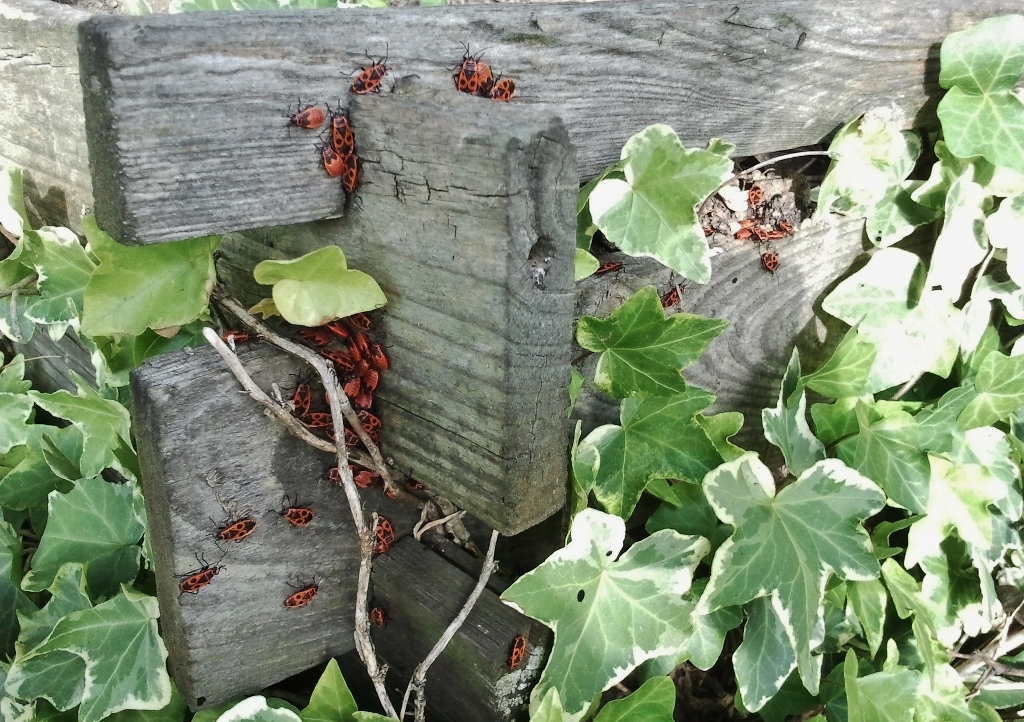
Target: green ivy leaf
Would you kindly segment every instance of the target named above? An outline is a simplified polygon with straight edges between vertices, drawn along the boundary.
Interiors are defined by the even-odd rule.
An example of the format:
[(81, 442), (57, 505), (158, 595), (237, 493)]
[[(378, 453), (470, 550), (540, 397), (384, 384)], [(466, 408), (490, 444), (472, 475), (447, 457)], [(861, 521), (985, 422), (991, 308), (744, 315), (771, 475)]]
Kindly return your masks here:
[(730, 528), (719, 521), (713, 509), (707, 500), (701, 484), (680, 482), (669, 485), (667, 481), (657, 480), (650, 484), (647, 490), (663, 500), (662, 505), (650, 516), (644, 528), (649, 534), (664, 529), (672, 529), (684, 535), (701, 536), (709, 540), (712, 553), (716, 552), (731, 532)]
[(220, 241), (220, 235), (140, 246), (123, 246), (99, 228), (91, 215), (83, 219), (83, 227), (91, 249), (98, 259), (99, 264), (85, 289), (82, 331), (86, 336), (141, 335), (147, 328), (160, 329), (184, 325), (198, 318), (208, 306), (210, 293), (216, 280), (213, 253)]
[(316, 685), (310, 699), (309, 704), (300, 712), (301, 722), (350, 722), (353, 718), (353, 714), (357, 709), (356, 703), (340, 671), (338, 664), (335, 659), (331, 659)]
[(878, 579), (873, 579), (862, 581), (847, 581), (849, 603), (863, 630), (872, 656), (876, 655), (884, 638), (884, 630), (888, 595), (882, 582)]
[[(902, 183), (913, 169), (921, 150), (921, 140), (913, 131), (901, 131), (902, 119), (894, 117), (886, 109), (875, 109), (849, 123), (837, 133), (829, 147), (832, 163), (818, 193), (818, 217), (831, 212), (872, 219), (868, 235), (876, 244), (891, 245), (913, 230), (917, 214), (912, 209), (916, 205), (902, 188)], [(893, 220), (894, 215), (900, 215), (900, 223)], [(900, 213), (905, 207), (908, 212)]]
[(590, 194), (589, 205), (595, 223), (610, 241), (628, 255), (652, 257), (686, 277), (699, 283), (707, 283), (711, 276), (710, 250), (696, 215), (696, 206), (728, 179), (734, 163), (727, 157), (733, 147), (713, 139), (709, 150), (684, 148), (675, 132), (668, 125), (651, 125), (628, 140), (622, 151), (624, 179), (607, 178), (599, 182)]
[(218, 722), (302, 722), (298, 712), (293, 709), (290, 704), (275, 698), (268, 699), (259, 695), (255, 695), (242, 700), (224, 712), (217, 718)]
[(937, 665), (933, 675), (921, 675), (921, 681), (918, 690), (918, 702), (914, 718), (914, 722), (986, 722), (1000, 717), (989, 709), (987, 714), (972, 701), (970, 708), (965, 700), (965, 696), (968, 692), (959, 673), (948, 664)]
[[(12, 358), (9, 362), (0, 366), (0, 392), (5, 393), (20, 394), (27, 390), (31, 387), (31, 382), (25, 379), (25, 360), (24, 355), (19, 353)], [(3, 359), (3, 355), (0, 352), (0, 363)]]
[(881, 671), (858, 678), (858, 666), (856, 654), (852, 649), (847, 651), (844, 667), (845, 687), (848, 709), (848, 722), (901, 722), (914, 719), (915, 706), (917, 702), (917, 689), (920, 673), (906, 668), (901, 668), (895, 671)]
[(698, 613), (707, 613), (722, 607), (740, 605), (770, 594), (772, 607), (794, 648), (803, 685), (813, 694), (817, 692), (820, 672), (820, 658), (812, 654), (824, 638), (823, 598), (825, 581), (832, 572), (843, 579), (862, 580), (876, 578), (879, 566), (870, 550), (870, 540), (859, 523), (882, 508), (886, 498), (872, 482), (835, 459), (826, 459), (811, 466), (793, 483), (775, 495), (772, 474), (751, 452), (714, 470), (704, 480), (705, 493), (720, 520), (735, 527), (734, 535), (724, 544), (714, 558), (709, 585), (698, 606)]
[(45, 507), (48, 494), (56, 489), (63, 492), (71, 490), (71, 484), (60, 476), (55, 474), (47, 461), (44, 448), (50, 438), (62, 438), (75, 431), (71, 426), (71, 432), (46, 425), (34, 424), (28, 427), (29, 431), (25, 445), (12, 452), (8, 460), (13, 463), (13, 468), (0, 479), (0, 506), (9, 509), (29, 511)]
[(600, 264), (597, 258), (592, 255), (589, 251), (578, 247), (575, 251), (575, 260), (574, 281), (579, 281), (592, 275), (598, 270)]
[[(356, 722), (395, 722), (392, 717), (387, 716), (376, 713), (361, 711), (356, 711), (353, 716)], [(564, 718), (556, 718), (560, 720)]]
[(293, 325), (318, 326), (335, 319), (378, 308), (386, 304), (387, 300), (377, 283), (368, 275), (360, 271), (349, 270), (343, 250), (335, 246), (326, 246), (296, 259), (284, 261), (263, 261), (254, 268), (255, 279), (259, 284), (273, 285), (273, 300), (284, 319)]
[(772, 609), (773, 603), (769, 597), (761, 597), (753, 600), (744, 606), (747, 618), (742, 641), (733, 656), (733, 664), (744, 708), (750, 711), (758, 711), (777, 693), (793, 670), (797, 668), (797, 659), (789, 631)]
[(50, 635), (56, 626), (63, 618), (80, 611), (92, 608), (92, 603), (86, 590), (85, 573), (83, 564), (69, 562), (61, 566), (48, 590), (51, 596), (43, 608), (37, 610), (33, 607), (32, 612), (20, 615), (21, 633), (18, 639), (20, 645), (26, 649), (34, 648)]
[(115, 451), (122, 446), (130, 447), (129, 425), (130, 421), (128, 411), (116, 401), (105, 399), (86, 386), (79, 384), (77, 396), (65, 390), (60, 390), (51, 394), (44, 394), (33, 390), (27, 393), (35, 404), (54, 416), (65, 419), (81, 431), (83, 439), (83, 449), (80, 465), (83, 476), (95, 477), (105, 468), (115, 466)]
[(727, 461), (732, 460), (742, 455), (746, 451), (728, 440), (735, 435), (742, 429), (744, 418), (741, 412), (724, 412), (710, 416), (699, 414), (694, 418), (705, 432), (723, 459)]
[(824, 446), (812, 433), (806, 419), (806, 398), (800, 378), (801, 371), (798, 351), (794, 348), (788, 367), (781, 384), (779, 399), (775, 409), (762, 409), (762, 422), (766, 439), (782, 451), (788, 468), (793, 475), (799, 475), (825, 457)]
[(132, 582), (139, 573), (140, 549), (138, 545), (145, 530), (145, 519), (142, 497), (134, 484), (112, 484), (99, 479), (85, 479), (77, 483), (72, 491), (66, 494), (55, 493), (50, 496), (49, 519), (33, 561), (33, 567), (21, 584), (27, 591), (41, 591), (51, 585), (59, 568), (66, 562), (81, 562), (86, 566), (89, 588), (95, 596), (109, 596), (117, 592), (119, 582)]
[[(626, 399), (621, 402), (621, 426), (607, 425), (595, 429), (581, 443), (576, 456), (584, 455), (590, 460), (596, 497), (609, 512), (625, 518), (629, 516), (649, 481), (661, 478), (685, 479), (698, 482), (721, 462), (721, 457), (695, 418), (696, 414), (713, 402), (713, 396), (701, 390), (691, 388), (685, 394), (664, 398)], [(577, 475), (587, 476), (581, 465)]]
[(65, 228), (44, 227), (38, 231), (27, 231), (22, 240), (24, 247), (23, 262), (31, 264), (38, 275), (38, 295), (27, 300), (25, 314), (36, 323), (58, 326), (58, 332), (54, 336), (58, 338), (69, 324), (77, 328), (84, 305), (85, 289), (96, 267), (92, 259), (88, 256), (79, 239), (73, 232)]
[(170, 703), (171, 687), (165, 665), (167, 653), (157, 629), (158, 607), (156, 599), (123, 587), (123, 593), (91, 609), (76, 612), (62, 619), (42, 643), (17, 657), (7, 676), (6, 692), (23, 699), (44, 698), (62, 712), (80, 704), (78, 722), (97, 722), (112, 713), (124, 709), (159, 709)]
[(862, 339), (855, 329), (851, 329), (844, 337), (828, 360), (814, 372), (803, 377), (803, 385), (818, 393), (833, 398), (851, 397), (862, 393), (867, 382), (876, 356), (876, 349), (874, 345)]
[(28, 421), (33, 409), (32, 399), (23, 394), (19, 394), (0, 392), (0, 454), (5, 454), (13, 448), (26, 443), (28, 439), (30, 427)]
[(839, 457), (846, 463), (880, 486), (891, 500), (914, 513), (924, 513), (929, 495), (930, 468), (927, 455), (920, 445), (918, 423), (914, 417), (905, 412), (898, 411), (882, 416), (862, 402), (856, 410), (860, 430), (852, 444), (852, 453), (840, 453)]
[(990, 353), (981, 364), (974, 381), (975, 387), (979, 393), (964, 409), (957, 420), (957, 427), (962, 430), (989, 425), (1006, 418), (1024, 404), (1024, 356), (1007, 357), (999, 353)]
[(662, 397), (685, 393), (687, 388), (681, 372), (700, 357), (709, 345), (727, 326), (729, 322), (682, 313), (666, 318), (656, 288), (647, 286), (638, 291), (619, 308), (605, 319), (585, 316), (578, 321), (577, 341), (583, 348), (602, 353), (595, 372), (594, 383), (599, 389), (614, 398), (643, 397)]
[(691, 629), (690, 609), (681, 596), (690, 588), (693, 571), (708, 549), (706, 540), (696, 537), (685, 537), (666, 529), (632, 545), (617, 561), (625, 538), (625, 524), (620, 518), (587, 508), (573, 519), (569, 543), (532, 571), (521, 577), (502, 594), (502, 600), (550, 627), (554, 633), (554, 643), (549, 660), (533, 694), (541, 700), (550, 688), (558, 688), (568, 718), (581, 719), (595, 695), (622, 679), (642, 661), (671, 652), (685, 643)]
[(1024, 173), (1024, 104), (1014, 90), (1024, 71), (1024, 18), (1020, 15), (1007, 15), (984, 20), (971, 28), (948, 35), (941, 46), (939, 85), (949, 90), (939, 103), (937, 110), (946, 143), (951, 151), (962, 158), (981, 156), (997, 166), (1005, 166)]
[(37, 609), (20, 589), (18, 583), (21, 577), (22, 549), (21, 539), (13, 527), (0, 516), (0, 657), (11, 658), (15, 653), (14, 643), (19, 634), (19, 624), (18, 613)]
[(594, 720), (594, 722), (672, 722), (676, 698), (675, 684), (668, 677), (657, 677), (647, 681), (639, 688), (625, 698), (611, 701), (606, 704)]
[(834, 404), (812, 404), (810, 411), (816, 437), (826, 446), (830, 446), (843, 439), (857, 433), (859, 427), (855, 412), (858, 402), (862, 399), (872, 401), (872, 396), (839, 398)]

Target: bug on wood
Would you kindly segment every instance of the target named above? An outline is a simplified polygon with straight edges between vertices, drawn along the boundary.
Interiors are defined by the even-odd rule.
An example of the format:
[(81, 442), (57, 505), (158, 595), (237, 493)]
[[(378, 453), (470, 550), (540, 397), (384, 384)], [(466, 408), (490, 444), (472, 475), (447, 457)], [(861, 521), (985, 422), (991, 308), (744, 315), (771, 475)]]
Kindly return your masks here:
[(773, 275), (774, 275), (780, 265), (780, 259), (778, 254), (773, 250), (768, 250), (761, 255), (761, 262), (763, 267)]
[(307, 105), (304, 109), (301, 105), (301, 99), (297, 106), (296, 113), (290, 115), (291, 123), (298, 127), (306, 129), (314, 129), (318, 128), (323, 124), (325, 117), (324, 113), (320, 108), (315, 105)]
[(595, 275), (602, 275), (621, 269), (623, 266), (623, 262), (613, 261), (604, 261), (595, 272)]
[(351, 84), (351, 92), (358, 94), (366, 94), (379, 91), (383, 79), (387, 73), (387, 63), (389, 51), (386, 45), (386, 55), (382, 58), (375, 61), (372, 57), (366, 54), (371, 63), (369, 67), (360, 68), (360, 72)]
[(753, 234), (752, 230), (748, 228), (742, 228), (734, 234), (734, 238), (741, 240), (745, 240), (751, 238)]
[(322, 327), (306, 328), (300, 329), (299, 336), (304, 340), (316, 347), (323, 347), (329, 344), (332, 339), (331, 333)]
[(375, 534), (375, 544), (373, 550), (373, 554), (387, 554), (396, 538), (393, 526), (389, 519), (383, 516), (378, 516), (378, 519)]
[(702, 229), (704, 233), (705, 237), (709, 237), (713, 235), (715, 230), (711, 227), (707, 226), (703, 226)]
[(354, 153), (342, 156), (343, 167), (342, 178), (342, 186), (347, 193), (354, 193), (358, 182), (359, 162), (358, 156)]
[(369, 615), (371, 621), (378, 627), (384, 627), (386, 623), (386, 616), (383, 608), (378, 605), (374, 605), (370, 610)]
[(324, 144), (315, 144), (316, 148), (321, 155), (322, 163), (325, 170), (330, 177), (338, 177), (344, 172), (345, 168), (344, 160), (330, 145)]
[(422, 490), (425, 488), (423, 484), (414, 479), (410, 478), (405, 484), (407, 490), (414, 491)]
[(345, 445), (350, 448), (358, 446), (361, 442), (357, 434), (352, 430), (348, 428), (345, 428), (344, 433)]
[(770, 240), (768, 236), (768, 230), (758, 226), (753, 226), (751, 230), (757, 239), (759, 243), (764, 243)]
[(361, 382), (359, 376), (354, 376), (344, 384), (343, 388), (344, 394), (351, 399), (359, 395), (361, 391)]
[(370, 347), (369, 357), (372, 363), (381, 371), (389, 369), (389, 361), (387, 356), (383, 350), (380, 344), (372, 344)]
[(372, 368), (368, 368), (363, 372), (362, 379), (364, 385), (365, 385), (367, 392), (371, 392), (375, 391), (379, 382), (379, 372)]
[(680, 299), (680, 295), (679, 288), (677, 287), (672, 289), (661, 297), (661, 306), (666, 309), (673, 307), (679, 303)]
[(292, 412), (293, 416), (301, 418), (307, 415), (310, 410), (312, 400), (312, 396), (310, 384), (304, 381), (299, 381), (290, 399), (293, 407)]
[(461, 92), (469, 94), (487, 93), (493, 84), (493, 75), (489, 65), (481, 61), (482, 52), (475, 56), (470, 53), (468, 45), (464, 44), (465, 52), (461, 62), (452, 76), (457, 89)]
[(341, 369), (345, 371), (351, 371), (356, 367), (351, 353), (338, 349), (321, 349), (320, 355), (336, 364)]
[(222, 340), (230, 345), (236, 343), (242, 343), (250, 341), (251, 337), (248, 332), (234, 330), (226, 332), (222, 336)]
[(330, 127), (330, 142), (333, 149), (341, 156), (346, 156), (355, 152), (355, 137), (346, 112), (341, 110), (332, 111), (329, 105), (327, 106), (331, 124)]
[(756, 186), (752, 186), (748, 191), (748, 201), (750, 206), (755, 208), (763, 202), (763, 193), (762, 189)]
[(369, 331), (372, 324), (370, 317), (364, 313), (357, 313), (350, 316), (346, 319), (355, 329), (363, 331)]
[(373, 433), (381, 428), (381, 421), (377, 416), (366, 410), (358, 411), (358, 417), (367, 433)]
[(308, 428), (328, 428), (333, 427), (333, 419), (331, 413), (327, 412), (311, 412), (303, 419)]
[(360, 409), (370, 409), (373, 403), (373, 398), (370, 392), (366, 390), (364, 391), (352, 399), (353, 405)]
[(516, 85), (514, 80), (509, 78), (499, 78), (489, 90), (488, 95), (491, 99), (501, 102), (508, 102), (514, 97), (516, 90)]
[(511, 646), (508, 662), (508, 666), (510, 670), (514, 671), (521, 665), (526, 653), (527, 645), (527, 641), (525, 637), (521, 635), (517, 635), (514, 639)]
[(369, 470), (364, 470), (354, 475), (354, 483), (360, 488), (369, 488), (373, 486), (379, 478)]
[(325, 324), (325, 328), (342, 340), (350, 340), (351, 334), (347, 327), (340, 321), (332, 321)]
[(306, 505), (301, 505), (295, 502), (289, 502), (287, 496), (284, 501), (287, 505), (285, 509), (280, 512), (281, 516), (292, 525), (298, 527), (306, 527), (315, 517), (315, 513), (311, 508)]
[(201, 589), (206, 586), (213, 580), (217, 573), (225, 568), (218, 563), (212, 564), (207, 563), (203, 555), (196, 553), (196, 561), (201, 565), (199, 569), (189, 572), (184, 575), (179, 583), (179, 596), (185, 593), (198, 594)]
[(785, 234), (789, 234), (793, 232), (793, 226), (788, 221), (782, 220), (778, 225), (778, 230)]
[(358, 358), (361, 359), (369, 357), (370, 353), (370, 345), (369, 338), (365, 331), (357, 331), (353, 340), (353, 344), (358, 351)]
[(226, 524), (225, 526), (219, 528), (215, 537), (221, 541), (240, 541), (249, 535), (255, 530), (257, 523), (255, 519), (250, 517), (245, 517)]
[(313, 582), (304, 586), (294, 593), (288, 596), (284, 601), (284, 606), (293, 609), (304, 607), (310, 603), (317, 594), (319, 590), (319, 584), (315, 578)]
[(342, 479), (338, 465), (328, 468), (327, 475), (327, 479), (332, 482), (336, 483), (340, 483)]

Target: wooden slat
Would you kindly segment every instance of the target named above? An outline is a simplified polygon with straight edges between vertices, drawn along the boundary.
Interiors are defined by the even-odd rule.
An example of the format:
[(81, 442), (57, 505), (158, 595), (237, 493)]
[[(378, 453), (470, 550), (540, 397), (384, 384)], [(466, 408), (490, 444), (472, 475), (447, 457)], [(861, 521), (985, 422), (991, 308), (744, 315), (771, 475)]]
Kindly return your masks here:
[(408, 94), (365, 98), (353, 104), (352, 116), (363, 161), (359, 211), (340, 220), (226, 238), (219, 273), (248, 302), (268, 292), (254, 287), (251, 265), (265, 257), (294, 257), (333, 242), (343, 247), (352, 266), (373, 275), (388, 296), (382, 326), (391, 364), (377, 393), (383, 422), (382, 448), (400, 473), (408, 473), (505, 534), (514, 534), (538, 522), (562, 506), (565, 493), (567, 438), (564, 427), (574, 293), (572, 278), (574, 205), (577, 175), (571, 148), (559, 123), (532, 110), (488, 104), (481, 107), (470, 96), (409, 90)]
[[(426, 689), (428, 718), (446, 722), (506, 722), (520, 718), (527, 708), (529, 691), (539, 678), (550, 637), (548, 629), (502, 603), (495, 592), (486, 588), (464, 625), (428, 672)], [(373, 581), (375, 594), (382, 600), (387, 613), (387, 625), (372, 631), (379, 654), (389, 663), (388, 687), (394, 691), (393, 698), (400, 699), (416, 665), (420, 663), (449, 623), (460, 611), (476, 580), (410, 539), (399, 541), (388, 556), (375, 563)], [(517, 634), (529, 640), (527, 656), (520, 667), (511, 672), (507, 666), (510, 647)]]
[[(713, 261), (712, 282), (704, 286), (686, 284), (679, 309), (692, 313), (729, 320), (730, 325), (684, 374), (688, 382), (716, 394), (716, 401), (706, 413), (740, 411), (746, 417), (743, 429), (734, 439), (735, 443), (763, 454), (771, 451), (761, 427), (761, 409), (776, 405), (782, 377), (794, 346), (800, 350), (804, 374), (814, 370), (828, 358), (846, 327), (820, 310), (820, 301), (859, 259), (867, 259), (862, 220), (842, 220), (835, 226), (809, 226), (798, 231), (794, 237), (774, 243), (782, 264), (774, 277), (762, 268), (756, 244), (749, 241), (727, 241)], [(576, 317), (584, 315), (606, 317), (642, 286), (653, 284), (666, 293), (680, 279), (652, 259), (622, 257), (624, 270), (606, 276), (589, 278), (580, 283)], [(574, 413), (584, 421), (585, 432), (604, 423), (619, 424), (619, 403), (585, 385)], [(587, 354), (579, 370), (591, 380), (599, 354)]]
[(90, 13), (45, 0), (0, 0), (0, 164), (11, 163), (25, 167), (25, 184), (33, 223), (68, 226), (80, 231), (82, 217), (92, 205), (92, 192), (82, 113), (82, 94), (77, 47), (78, 24), (91, 17)]
[[(344, 11), (340, 10), (96, 18), (82, 25), (82, 47), (91, 156), (99, 189), (97, 212), (102, 226), (123, 240), (146, 242), (310, 220), (342, 212), (344, 198), (337, 184), (320, 172), (310, 133), (287, 129), (283, 115), (297, 98), (346, 104), (351, 72), (367, 62), (363, 53), (389, 54), (390, 78), (414, 77), (454, 95), (451, 69), (462, 58), (462, 42), (485, 52), (494, 69), (519, 81), (514, 104), (561, 116), (577, 149), (583, 181), (617, 158), (626, 138), (652, 123), (672, 123), (688, 146), (704, 146), (712, 136), (734, 142), (740, 155), (813, 144), (868, 107), (897, 104), (915, 124), (933, 124), (939, 44), (946, 34), (985, 17), (1021, 10), (1016, 0), (983, 0), (966, 6), (956, 0), (910, 0), (899, 4), (853, 0), (765, 0), (739, 6), (731, 0), (632, 0), (589, 4), (536, 4)], [(466, 123), (492, 101), (477, 98), (464, 119)], [(390, 123), (394, 135), (413, 133), (414, 125)]]
[[(175, 681), (193, 709), (253, 692), (353, 648), (353, 622), (358, 544), (343, 491), (324, 478), (333, 457), (308, 447), (262, 413), (262, 409), (244, 393), (212, 349), (202, 348), (170, 354), (150, 361), (132, 374), (133, 428), (139, 451), (161, 614), (161, 627)], [(299, 369), (295, 362), (265, 344), (241, 349), (240, 357), (260, 386), (269, 392), (272, 382), (286, 389)], [(399, 534), (408, 534), (419, 513), (411, 506), (387, 499), (378, 488), (364, 492), (366, 508), (388, 515)], [(257, 520), (256, 531), (238, 543), (215, 540), (216, 525), (226, 517), (220, 501)], [(179, 595), (177, 575), (197, 569), (196, 552), (225, 567), (200, 593)], [(289, 586), (314, 579), (322, 578), (321, 591), (305, 609), (286, 609), (282, 601), (296, 590)], [(313, 508), (317, 516), (306, 528), (296, 528), (280, 517), (285, 495)]]

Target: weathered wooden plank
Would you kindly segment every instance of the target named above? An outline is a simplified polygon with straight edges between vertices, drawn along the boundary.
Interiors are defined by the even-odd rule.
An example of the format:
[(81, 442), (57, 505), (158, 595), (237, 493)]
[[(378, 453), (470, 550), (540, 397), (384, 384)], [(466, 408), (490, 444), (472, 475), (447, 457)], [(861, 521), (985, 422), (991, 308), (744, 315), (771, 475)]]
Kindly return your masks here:
[[(540, 675), (550, 637), (548, 629), (500, 602), (497, 592), (486, 588), (463, 626), (427, 673), (427, 706), (429, 718), (449, 722), (507, 722), (522, 714), (528, 705), (529, 691)], [(388, 687), (394, 691), (393, 698), (400, 699), (416, 665), (420, 663), (453, 618), (458, 614), (477, 579), (453, 566), (409, 538), (396, 544), (391, 553), (374, 564), (373, 591), (382, 602), (387, 614), (386, 626), (372, 630), (375, 644), (381, 657), (389, 663)], [(515, 672), (508, 669), (510, 647), (517, 634), (528, 638), (527, 656)], [(411, 579), (420, 579), (420, 583), (409, 585)]]
[[(1022, 9), (1017, 0), (986, 0), (965, 5), (955, 0), (910, 0), (901, 4), (806, 0), (736, 4), (731, 0), (634, 0), (588, 4), (540, 4), (344, 11), (340, 10), (97, 18), (82, 25), (84, 83), (100, 223), (122, 240), (145, 242), (311, 220), (343, 211), (341, 188), (320, 170), (309, 133), (289, 131), (282, 116), (297, 98), (346, 104), (350, 74), (371, 55), (388, 53), (392, 78), (412, 77), (455, 94), (450, 71), (462, 56), (461, 42), (483, 50), (494, 69), (516, 79), (520, 89), (512, 103), (561, 116), (577, 150), (583, 180), (618, 158), (624, 140), (650, 123), (675, 124), (685, 144), (703, 147), (712, 136), (736, 143), (740, 155), (812, 144), (871, 106), (895, 104), (918, 124), (933, 124), (939, 43), (946, 34), (985, 17)], [(468, 109), (465, 122), (492, 101), (480, 98)], [(410, 133), (410, 126), (392, 125), (395, 135)]]
[[(358, 544), (343, 491), (326, 480), (325, 471), (333, 462), (331, 456), (311, 449), (262, 413), (262, 408), (243, 393), (212, 348), (190, 349), (154, 359), (132, 374), (134, 432), (140, 456), (164, 637), (174, 680), (193, 709), (255, 691), (352, 648)], [(258, 384), (267, 391), (274, 382), (286, 389), (300, 365), (271, 347), (262, 344), (241, 350), (240, 357)], [(407, 534), (418, 515), (414, 507), (384, 497), (377, 488), (365, 491), (366, 508), (388, 515), (399, 534)], [(178, 576), (197, 569), (196, 553), (224, 567), (200, 593), (179, 595)], [(224, 507), (257, 520), (256, 531), (238, 542), (219, 542), (214, 533), (228, 515)], [(315, 578), (322, 580), (319, 594), (305, 609), (287, 609), (282, 601), (296, 590), (289, 585), (306, 584)], [(280, 516), (286, 496), (313, 509), (317, 517), (305, 528), (294, 527)]]
[[(794, 237), (774, 243), (783, 263), (774, 277), (762, 268), (756, 244), (749, 241), (728, 240), (712, 260), (713, 278), (708, 285), (686, 284), (679, 309), (692, 313), (729, 320), (730, 326), (711, 344), (706, 353), (683, 374), (688, 382), (716, 394), (716, 400), (706, 413), (741, 411), (745, 418), (744, 428), (734, 439), (737, 444), (764, 454), (771, 450), (762, 433), (761, 408), (776, 405), (781, 380), (794, 346), (800, 349), (803, 372), (809, 372), (826, 360), (843, 332), (842, 324), (821, 311), (820, 302), (870, 246), (864, 241), (863, 220), (842, 220), (836, 226), (807, 224)], [(607, 316), (642, 286), (654, 284), (664, 293), (681, 279), (653, 260), (623, 257), (624, 268), (614, 276), (590, 277), (579, 284), (577, 315)], [(619, 404), (585, 385), (574, 412), (588, 430), (605, 423), (619, 423)], [(599, 354), (591, 354), (582, 359), (581, 372), (591, 379)]]
[(265, 257), (294, 257), (332, 242), (344, 248), (352, 266), (373, 275), (390, 300), (383, 315), (383, 328), (391, 364), (377, 392), (383, 422), (382, 447), (401, 473), (408, 473), (505, 534), (514, 534), (542, 520), (564, 504), (567, 438), (564, 429), (574, 288), (572, 283), (574, 204), (577, 177), (571, 149), (558, 121), (532, 111), (492, 104), (479, 107), (474, 98), (425, 90), (379, 98), (370, 96), (353, 104), (351, 112), (363, 159), (361, 209), (340, 220), (273, 230), (225, 239), (218, 268), (231, 287), (249, 302), (267, 291), (254, 288), (251, 265)]
[(61, 225), (80, 230), (82, 217), (92, 205), (92, 191), (85, 135), (77, 43), (78, 25), (92, 15), (48, 0), (0, 0), (0, 163), (18, 164), (24, 168), (29, 212), (35, 225)]

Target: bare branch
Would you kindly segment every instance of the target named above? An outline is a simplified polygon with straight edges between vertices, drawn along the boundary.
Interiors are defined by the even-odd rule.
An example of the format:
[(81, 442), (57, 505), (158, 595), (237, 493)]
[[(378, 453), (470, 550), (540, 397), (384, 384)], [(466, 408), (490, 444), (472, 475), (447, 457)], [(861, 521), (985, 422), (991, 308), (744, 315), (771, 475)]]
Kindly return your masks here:
[(403, 700), (400, 719), (404, 719), (410, 695), (415, 692), (416, 698), (414, 702), (416, 722), (423, 722), (426, 704), (425, 688), (426, 674), (429, 668), (440, 655), (465, 621), (482, 593), (491, 574), (495, 568), (494, 561), (495, 548), (499, 534), (495, 529), (491, 535), (489, 545), (478, 580), (459, 614), (451, 623), (425, 658), (416, 668), (407, 688)]

